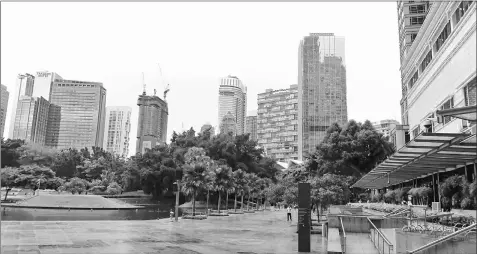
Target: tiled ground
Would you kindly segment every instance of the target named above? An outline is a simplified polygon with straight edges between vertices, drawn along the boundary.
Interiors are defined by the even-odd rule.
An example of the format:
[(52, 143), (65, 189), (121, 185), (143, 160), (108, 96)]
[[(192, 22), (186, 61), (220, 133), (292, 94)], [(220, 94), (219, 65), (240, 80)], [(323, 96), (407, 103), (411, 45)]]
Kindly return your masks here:
[[(222, 253), (297, 253), (296, 214), (293, 215), (294, 222), (287, 222), (285, 210), (273, 212), (269, 211), (250, 214), (242, 214), (225, 217), (210, 217), (206, 220), (181, 220), (177, 223), (171, 222), (167, 219), (147, 221), (83, 221), (51, 222), (27, 221), (23, 222), (5, 221), (1, 223), (1, 241), (2, 253), (109, 253), (113, 254), (122, 253), (202, 253), (207, 254)], [(314, 253), (326, 253), (326, 239), (319, 235), (312, 235), (311, 247)]]

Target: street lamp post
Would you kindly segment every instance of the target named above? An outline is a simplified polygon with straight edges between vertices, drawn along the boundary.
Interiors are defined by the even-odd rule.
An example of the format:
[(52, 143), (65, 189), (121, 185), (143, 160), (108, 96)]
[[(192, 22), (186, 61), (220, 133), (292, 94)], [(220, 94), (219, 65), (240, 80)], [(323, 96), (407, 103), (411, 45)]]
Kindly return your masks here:
[(177, 181), (173, 183), (176, 184), (177, 184), (176, 198), (175, 213), (175, 220), (177, 223), (178, 219), (178, 215), (179, 201), (180, 186), (180, 182), (179, 180), (175, 180)]

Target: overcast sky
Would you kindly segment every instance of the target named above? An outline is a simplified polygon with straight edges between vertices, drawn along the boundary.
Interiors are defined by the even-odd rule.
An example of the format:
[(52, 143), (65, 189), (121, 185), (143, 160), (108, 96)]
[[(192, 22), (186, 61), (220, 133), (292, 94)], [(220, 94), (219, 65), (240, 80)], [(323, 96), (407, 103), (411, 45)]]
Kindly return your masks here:
[[(167, 96), (169, 107), (168, 141), (173, 130), (180, 131), (191, 126), (198, 130), (205, 123), (217, 124), (218, 86), (220, 77), (231, 74), (239, 77), (248, 88), (248, 110), (255, 110), (257, 94), (269, 88), (282, 89), (297, 83), (298, 63), (298, 46), (301, 39), (310, 33), (331, 33), (345, 37), (347, 76), (348, 117), (358, 121), (392, 119), (400, 120), (400, 106), (401, 90), (400, 85), (397, 11), (396, 2), (369, 3), (163, 3), (2, 3), (1, 14), (1, 81), (12, 94), (17, 74), (45, 70), (56, 72), (66, 79), (102, 82), (107, 90), (107, 106), (129, 106), (133, 108), (130, 151), (133, 155), (135, 148), (138, 116), (137, 97), (142, 91), (141, 72), (144, 72), (148, 93), (152, 93), (155, 88), (162, 97), (165, 84), (169, 83), (171, 89)], [(5, 132), (8, 136), (12, 104), (10, 99)]]

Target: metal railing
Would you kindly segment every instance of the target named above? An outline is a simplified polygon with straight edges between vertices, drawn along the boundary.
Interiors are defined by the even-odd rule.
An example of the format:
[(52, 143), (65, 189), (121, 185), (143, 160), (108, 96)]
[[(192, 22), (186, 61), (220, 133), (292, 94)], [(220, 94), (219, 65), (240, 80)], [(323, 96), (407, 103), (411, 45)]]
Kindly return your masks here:
[(346, 234), (343, 223), (341, 216), (339, 219), (340, 219), (341, 226), (343, 237), (342, 236), (343, 242), (343, 253), (346, 253)]
[(467, 237), (469, 233), (473, 232), (475, 235), (475, 231), (477, 224), (474, 223), (474, 224), (464, 228), (460, 230), (441, 238), (435, 241), (429, 243), (423, 246), (411, 251), (407, 251), (408, 254), (413, 254), (427, 249), (437, 245), (448, 240), (465, 233), (464, 237)]
[(370, 236), (371, 240), (374, 244), (380, 254), (391, 254), (393, 250), (393, 246), (391, 243), (384, 235), (374, 224), (368, 217), (367, 219), (368, 221), (372, 227), (371, 229)]

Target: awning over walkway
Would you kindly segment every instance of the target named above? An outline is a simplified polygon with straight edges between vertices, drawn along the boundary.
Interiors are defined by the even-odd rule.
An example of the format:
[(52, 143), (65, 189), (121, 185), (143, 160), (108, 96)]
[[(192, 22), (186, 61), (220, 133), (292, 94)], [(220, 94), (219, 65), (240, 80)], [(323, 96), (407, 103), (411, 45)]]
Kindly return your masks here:
[(461, 119), (472, 121), (476, 121), (477, 119), (477, 106), (473, 104), (473, 106), (460, 107), (443, 110), (438, 110), (436, 113), (437, 115), (442, 117), (449, 116), (455, 117)]
[(477, 159), (477, 142), (475, 134), (457, 133), (421, 133), (421, 134), (387, 159), (354, 184), (352, 187), (378, 189), (408, 181), (414, 179), (427, 176), (439, 172), (443, 172), (452, 170), (470, 163), (475, 163)]

